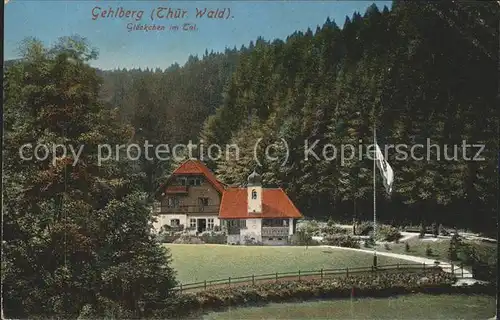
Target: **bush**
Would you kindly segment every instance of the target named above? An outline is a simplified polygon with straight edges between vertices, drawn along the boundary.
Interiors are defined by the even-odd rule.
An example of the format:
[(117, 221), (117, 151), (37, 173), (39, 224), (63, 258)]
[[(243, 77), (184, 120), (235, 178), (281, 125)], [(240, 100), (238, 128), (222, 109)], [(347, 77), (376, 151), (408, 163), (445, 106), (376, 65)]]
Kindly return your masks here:
[(181, 233), (179, 232), (174, 232), (170, 231), (172, 232), (165, 232), (158, 235), (158, 240), (162, 243), (172, 243), (181, 237)]
[(405, 252), (410, 252), (410, 246), (408, 242), (405, 242)]
[(227, 244), (227, 236), (224, 232), (220, 232), (210, 231), (212, 232), (208, 232), (201, 234), (200, 238), (204, 243), (211, 244)]
[(360, 248), (359, 242), (360, 241), (348, 235), (337, 234), (335, 235), (329, 235), (324, 238), (323, 241), (326, 245), (355, 248)]
[(381, 241), (386, 241), (390, 242), (399, 240), (402, 236), (398, 229), (392, 226), (382, 225), (377, 229), (377, 239)]
[[(161, 314), (157, 314), (156, 318), (177, 318), (188, 315), (191, 310), (199, 312), (224, 307), (271, 302), (280, 302), (321, 298), (349, 298), (353, 289), (355, 296), (376, 297), (386, 297), (399, 294), (418, 292), (451, 293), (460, 290), (472, 290), (451, 286), (457, 280), (453, 275), (443, 272), (438, 269), (431, 269), (425, 271), (411, 272), (381, 272), (361, 274), (313, 280), (268, 282), (263, 284), (216, 288), (192, 293), (179, 294), (170, 299)], [(479, 291), (484, 290), (482, 287), (473, 289)]]
[(421, 223), (419, 231), (420, 232), (419, 234), (419, 238), (423, 238), (425, 237), (426, 229), (425, 225), (422, 223)]
[(458, 235), (458, 234), (455, 233), (452, 237), (450, 241), (449, 249), (448, 250), (448, 259), (452, 261), (457, 261), (458, 259), (458, 250), (461, 244), (461, 241)]
[(374, 241), (373, 237), (371, 237), (369, 238), (364, 240), (364, 247), (369, 248), (373, 247), (375, 245), (375, 241)]
[(432, 256), (433, 254), (432, 250), (429, 244), (427, 244), (426, 249), (426, 256)]
[(436, 237), (439, 235), (439, 231), (438, 227), (436, 223), (433, 223), (431, 228), (432, 230), (433, 236)]
[(179, 238), (174, 241), (173, 242), (173, 243), (178, 244), (204, 244), (204, 242), (198, 237), (187, 234), (181, 234)]
[(316, 241), (312, 239), (312, 235), (307, 233), (305, 230), (299, 230), (291, 237), (290, 242), (291, 244), (297, 246), (313, 246), (318, 245), (320, 244)]
[(368, 222), (367, 221), (356, 224), (355, 233), (355, 235), (368, 235), (372, 230), (373, 232), (373, 226), (372, 222)]
[(347, 234), (347, 229), (342, 228), (335, 226), (328, 226), (321, 229), (321, 233), (324, 235), (345, 234)]
[(384, 246), (386, 250), (390, 250), (391, 249), (388, 243), (385, 243)]
[(334, 218), (329, 218), (327, 224), (328, 227), (333, 227), (337, 224), (336, 223), (333, 219)]
[(442, 224), (440, 224), (438, 228), (438, 231), (439, 235), (446, 236), (450, 235), (450, 233), (444, 228)]

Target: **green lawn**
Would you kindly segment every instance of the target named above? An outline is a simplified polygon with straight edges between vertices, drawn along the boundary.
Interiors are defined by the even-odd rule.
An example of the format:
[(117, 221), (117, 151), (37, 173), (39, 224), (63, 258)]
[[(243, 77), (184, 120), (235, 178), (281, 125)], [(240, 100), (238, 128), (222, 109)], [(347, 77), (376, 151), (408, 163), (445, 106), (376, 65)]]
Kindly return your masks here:
[[(438, 259), (444, 261), (448, 261), (448, 252), (450, 245), (450, 239), (439, 239), (435, 241), (422, 240), (417, 237), (407, 241), (410, 247), (410, 252), (405, 252), (405, 243), (391, 244), (390, 243), (388, 251), (382, 244), (377, 246), (377, 251), (383, 251), (416, 256), (425, 257), (432, 259)], [(479, 254), (484, 255), (491, 256), (496, 254), (496, 244), (477, 241), (464, 241), (468, 244), (472, 244)], [(427, 257), (426, 252), (427, 246), (431, 247), (432, 255)]]
[(340, 319), (430, 319), (489, 319), (495, 315), (495, 298), (486, 296), (446, 295), (427, 295), (419, 294), (389, 298), (364, 298), (353, 301), (343, 300), (318, 301), (299, 303), (285, 303), (281, 304), (275, 303), (260, 307), (246, 307), (236, 308), (223, 312), (215, 312), (206, 314), (203, 319), (209, 320), (222, 319)]
[[(373, 259), (372, 254), (344, 250), (315, 247), (299, 247), (287, 246), (279, 247), (257, 246), (236, 246), (214, 245), (165, 244), (171, 251), (173, 260), (172, 265), (178, 273), (177, 278), (182, 283), (189, 283), (207, 280), (212, 280), (233, 277), (263, 274), (278, 272), (291, 272), (341, 268), (371, 266)], [(378, 256), (378, 265), (402, 263), (409, 263), (408, 261)]]

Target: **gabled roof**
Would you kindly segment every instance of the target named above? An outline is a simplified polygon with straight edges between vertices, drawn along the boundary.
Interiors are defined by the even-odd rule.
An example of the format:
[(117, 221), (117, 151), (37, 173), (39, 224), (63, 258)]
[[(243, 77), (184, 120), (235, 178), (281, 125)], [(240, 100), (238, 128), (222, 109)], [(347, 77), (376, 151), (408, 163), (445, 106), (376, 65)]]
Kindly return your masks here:
[(172, 176), (183, 175), (203, 175), (214, 187), (221, 195), (224, 191), (224, 184), (221, 183), (204, 163), (199, 160), (187, 160), (181, 164), (172, 174)]
[(229, 188), (224, 191), (221, 202), (219, 213), (219, 218), (224, 219), (237, 219), (260, 218), (302, 218), (302, 215), (286, 194), (281, 188), (266, 189), (262, 189), (262, 213), (248, 213), (247, 188)]

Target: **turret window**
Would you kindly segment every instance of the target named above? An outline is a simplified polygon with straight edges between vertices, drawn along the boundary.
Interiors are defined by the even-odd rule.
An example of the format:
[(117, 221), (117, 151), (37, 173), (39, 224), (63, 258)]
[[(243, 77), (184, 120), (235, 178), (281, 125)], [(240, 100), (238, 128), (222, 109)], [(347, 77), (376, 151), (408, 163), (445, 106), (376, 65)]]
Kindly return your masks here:
[(255, 189), (253, 190), (252, 191), (252, 198), (253, 200), (257, 199), (257, 193)]

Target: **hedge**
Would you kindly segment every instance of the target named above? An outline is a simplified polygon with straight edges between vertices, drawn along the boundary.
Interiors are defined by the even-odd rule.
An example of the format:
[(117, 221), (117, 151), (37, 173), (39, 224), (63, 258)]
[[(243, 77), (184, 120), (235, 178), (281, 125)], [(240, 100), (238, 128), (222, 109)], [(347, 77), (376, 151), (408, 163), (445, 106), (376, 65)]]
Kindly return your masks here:
[(353, 290), (356, 297), (386, 297), (399, 294), (418, 293), (481, 293), (496, 294), (495, 286), (474, 285), (476, 286), (459, 287), (451, 286), (457, 279), (452, 275), (437, 269), (410, 273), (377, 273), (362, 275), (355, 275), (347, 277), (339, 277), (320, 280), (284, 281), (271, 282), (257, 285), (249, 285), (215, 288), (199, 292), (179, 294), (165, 303), (165, 307), (154, 316), (162, 318), (176, 318), (206, 311), (235, 306), (259, 304), (270, 302), (281, 302), (298, 300), (334, 298), (349, 298)]

